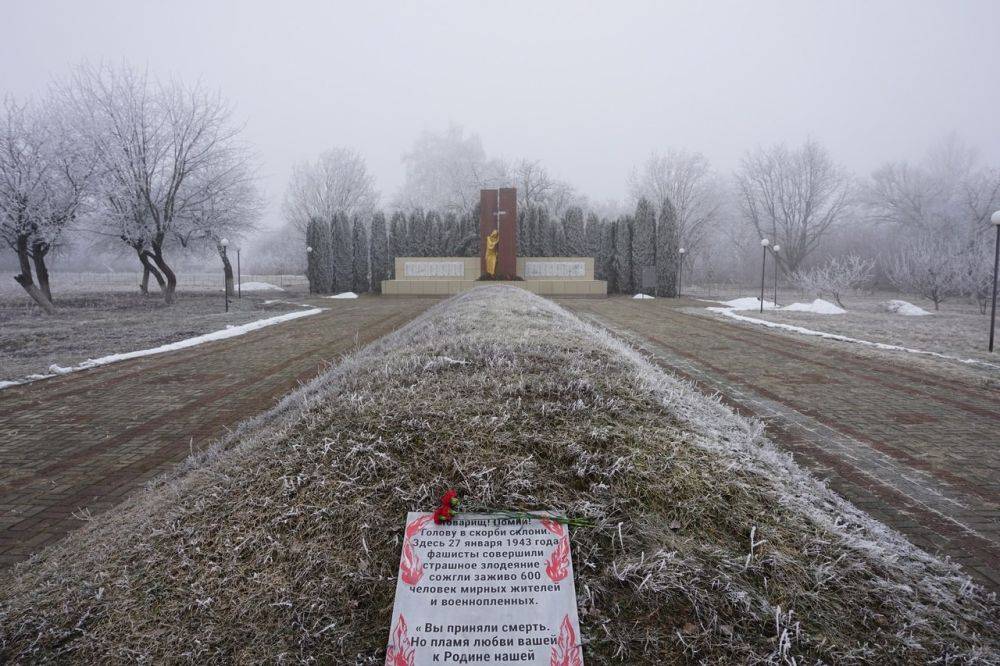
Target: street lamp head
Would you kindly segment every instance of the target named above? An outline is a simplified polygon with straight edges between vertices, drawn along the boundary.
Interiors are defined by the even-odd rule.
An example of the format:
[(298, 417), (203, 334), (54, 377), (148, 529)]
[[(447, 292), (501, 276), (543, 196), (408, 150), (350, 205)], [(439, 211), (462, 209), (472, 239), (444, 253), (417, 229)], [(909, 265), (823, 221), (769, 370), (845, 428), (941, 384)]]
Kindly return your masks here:
[(772, 250), (774, 253), (778, 253), (780, 250), (780, 245), (777, 245), (777, 244), (773, 246)]
[(685, 247), (684, 249), (683, 247), (678, 250), (681, 255), (685, 254), (686, 252)]
[(770, 245), (770, 241), (766, 238), (765, 238), (761, 240), (761, 246), (766, 247), (768, 247)]
[(991, 219), (992, 224), (995, 225), (1000, 226), (1000, 209), (992, 214)]
[(311, 246), (307, 246), (306, 251), (307, 253), (311, 253), (313, 252), (313, 248)]
[(228, 247), (229, 243), (229, 240), (226, 238), (222, 238), (220, 242), (223, 247)]

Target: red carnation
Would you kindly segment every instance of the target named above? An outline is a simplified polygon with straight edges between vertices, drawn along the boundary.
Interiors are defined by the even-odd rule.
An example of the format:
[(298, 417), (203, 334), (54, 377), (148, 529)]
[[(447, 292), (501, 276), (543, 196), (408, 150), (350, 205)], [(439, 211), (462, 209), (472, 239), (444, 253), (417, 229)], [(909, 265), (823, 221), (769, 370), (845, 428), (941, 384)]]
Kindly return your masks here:
[(457, 506), (458, 502), (458, 496), (457, 491), (453, 489), (449, 489), (443, 496), (441, 500), (441, 506), (451, 508)]
[(436, 508), (433, 514), (433, 519), (436, 524), (449, 523), (453, 516), (450, 508), (443, 506)]

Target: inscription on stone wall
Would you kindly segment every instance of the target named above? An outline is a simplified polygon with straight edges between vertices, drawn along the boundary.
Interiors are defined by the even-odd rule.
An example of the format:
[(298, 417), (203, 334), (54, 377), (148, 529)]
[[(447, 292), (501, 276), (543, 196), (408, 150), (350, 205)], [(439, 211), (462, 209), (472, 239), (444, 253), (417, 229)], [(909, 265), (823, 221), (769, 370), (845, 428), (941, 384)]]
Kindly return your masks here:
[(408, 278), (413, 277), (453, 277), (460, 278), (464, 277), (464, 262), (460, 261), (441, 261), (411, 262), (409, 261), (404, 263), (404, 276)]
[(525, 261), (525, 278), (544, 278), (549, 277), (572, 278), (582, 278), (586, 276), (585, 263), (580, 261)]

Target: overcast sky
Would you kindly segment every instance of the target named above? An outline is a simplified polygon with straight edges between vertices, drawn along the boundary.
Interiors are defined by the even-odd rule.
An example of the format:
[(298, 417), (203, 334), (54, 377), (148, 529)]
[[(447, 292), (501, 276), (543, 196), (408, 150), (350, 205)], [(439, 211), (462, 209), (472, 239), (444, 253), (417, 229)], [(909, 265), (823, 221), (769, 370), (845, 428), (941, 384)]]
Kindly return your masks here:
[[(4, 0), (0, 5), (0, 94), (34, 95), (82, 59), (132, 62), (157, 74), (204, 81), (231, 99), (263, 161), (265, 190), (275, 203), (280, 200), (292, 164), (333, 146), (352, 146), (366, 157), (386, 200), (403, 180), (401, 157), (422, 129), (441, 130), (453, 121), (480, 135), (490, 156), (537, 158), (593, 199), (624, 198), (626, 173), (652, 151), (678, 147), (704, 152), (721, 171), (732, 169), (747, 148), (779, 141), (797, 143), (810, 136), (822, 141), (846, 167), (864, 174), (887, 159), (919, 159), (931, 142), (952, 130), (978, 146), (987, 162), (1000, 165), (1000, 0), (896, 1), (592, 2), (298, 2), (290, 0), (193, 1), (111, 0)], [(278, 222), (278, 206), (272, 205), (267, 222)]]

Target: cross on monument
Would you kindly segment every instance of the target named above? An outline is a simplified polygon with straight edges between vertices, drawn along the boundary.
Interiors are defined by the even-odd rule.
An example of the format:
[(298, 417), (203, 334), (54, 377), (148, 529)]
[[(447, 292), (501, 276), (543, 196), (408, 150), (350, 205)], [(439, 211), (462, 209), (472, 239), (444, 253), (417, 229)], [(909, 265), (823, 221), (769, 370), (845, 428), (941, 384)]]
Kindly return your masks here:
[(506, 211), (501, 210), (500, 195), (500, 188), (496, 188), (496, 210), (493, 214), (495, 219), (495, 228), (499, 233), (500, 227), (500, 216), (507, 215)]

